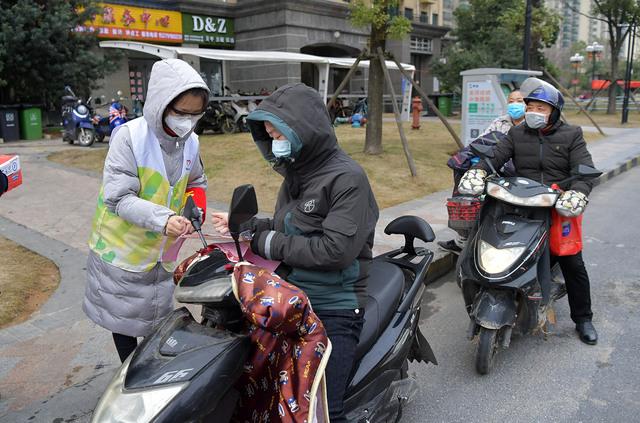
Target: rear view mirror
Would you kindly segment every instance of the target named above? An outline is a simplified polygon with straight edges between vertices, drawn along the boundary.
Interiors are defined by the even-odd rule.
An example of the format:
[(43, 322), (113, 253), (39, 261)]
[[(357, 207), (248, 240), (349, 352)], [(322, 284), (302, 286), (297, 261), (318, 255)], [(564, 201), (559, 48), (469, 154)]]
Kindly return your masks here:
[(247, 184), (235, 188), (233, 194), (228, 217), (228, 223), (229, 231), (234, 241), (239, 259), (239, 261), (243, 261), (242, 254), (239, 242), (240, 229), (240, 225), (248, 221), (257, 214), (258, 209), (256, 195), (253, 185)]
[(247, 184), (235, 188), (233, 194), (229, 212), (228, 223), (229, 230), (233, 237), (237, 237), (240, 232), (240, 225), (250, 219), (258, 213), (258, 206), (255, 191), (253, 185)]
[(494, 148), (493, 146), (478, 144), (470, 144), (469, 146), (471, 151), (476, 155), (482, 158), (493, 158), (494, 156)]
[(578, 176), (582, 179), (591, 179), (599, 177), (602, 173), (602, 172), (590, 166), (580, 164), (576, 168), (572, 169), (571, 174), (577, 176)]

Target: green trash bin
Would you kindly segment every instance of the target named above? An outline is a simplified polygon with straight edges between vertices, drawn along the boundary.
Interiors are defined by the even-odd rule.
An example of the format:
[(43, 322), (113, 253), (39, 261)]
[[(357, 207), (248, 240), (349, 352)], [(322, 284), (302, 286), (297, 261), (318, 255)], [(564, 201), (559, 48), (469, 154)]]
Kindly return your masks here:
[(22, 139), (30, 140), (41, 139), (43, 136), (41, 110), (36, 107), (27, 107), (20, 110), (20, 130)]
[(438, 96), (437, 106), (440, 112), (445, 116), (451, 116), (452, 112), (452, 94), (442, 94)]

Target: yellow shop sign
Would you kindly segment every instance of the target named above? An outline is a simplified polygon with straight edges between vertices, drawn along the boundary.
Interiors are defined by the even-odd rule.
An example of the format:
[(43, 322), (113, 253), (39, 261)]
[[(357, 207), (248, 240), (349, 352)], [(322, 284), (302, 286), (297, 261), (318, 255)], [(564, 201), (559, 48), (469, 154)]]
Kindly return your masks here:
[(76, 29), (80, 31), (98, 31), (98, 38), (152, 41), (167, 43), (182, 43), (182, 17), (180, 12), (107, 3), (98, 3), (99, 12), (89, 21)]

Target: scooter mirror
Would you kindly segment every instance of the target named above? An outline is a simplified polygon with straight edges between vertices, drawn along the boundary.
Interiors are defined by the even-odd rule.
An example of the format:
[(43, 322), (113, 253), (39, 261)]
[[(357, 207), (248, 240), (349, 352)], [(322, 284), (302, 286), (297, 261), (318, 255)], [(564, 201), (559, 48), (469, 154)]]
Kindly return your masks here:
[(493, 158), (494, 156), (494, 147), (489, 145), (475, 144), (470, 144), (470, 148), (473, 153), (478, 156), (482, 158)]
[(584, 179), (591, 179), (599, 177), (602, 173), (602, 172), (590, 166), (581, 164), (574, 168), (571, 172), (572, 175), (578, 176)]
[(253, 217), (258, 211), (257, 201), (253, 185), (247, 184), (235, 188), (232, 199), (228, 217), (228, 223), (229, 231), (234, 241), (238, 255), (239, 261), (243, 261), (242, 253), (239, 242), (240, 229), (240, 225)]
[(257, 201), (255, 191), (253, 186), (249, 184), (235, 187), (230, 207), (228, 219), (229, 232), (235, 237), (239, 235), (240, 231), (240, 225), (250, 219), (257, 214), (258, 210)]

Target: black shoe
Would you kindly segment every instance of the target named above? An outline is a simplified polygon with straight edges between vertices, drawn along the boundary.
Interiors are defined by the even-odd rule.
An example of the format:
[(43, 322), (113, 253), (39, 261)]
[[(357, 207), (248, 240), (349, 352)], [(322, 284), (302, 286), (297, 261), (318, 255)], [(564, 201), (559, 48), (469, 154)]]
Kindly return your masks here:
[(593, 345), (597, 344), (597, 338), (598, 338), (596, 330), (591, 321), (585, 321), (587, 322), (576, 323), (576, 330), (579, 334), (580, 340), (586, 344)]
[(438, 241), (437, 244), (442, 248), (455, 254), (459, 254), (463, 250), (456, 243), (454, 239), (447, 241)]

